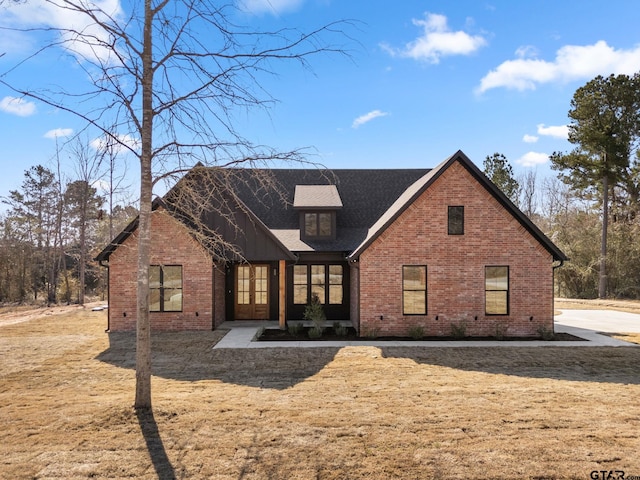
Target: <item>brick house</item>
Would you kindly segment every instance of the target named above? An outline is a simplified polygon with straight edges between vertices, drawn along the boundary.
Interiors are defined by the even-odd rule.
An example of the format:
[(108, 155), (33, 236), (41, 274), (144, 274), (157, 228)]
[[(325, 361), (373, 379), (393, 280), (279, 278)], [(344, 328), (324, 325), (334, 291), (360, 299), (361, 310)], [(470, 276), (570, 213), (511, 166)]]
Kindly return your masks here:
[[(152, 217), (150, 284), (151, 325), (154, 330), (211, 330), (226, 320), (278, 320), (283, 328), (287, 321), (302, 319), (304, 308), (315, 294), (322, 303), (329, 323), (335, 320), (349, 320), (363, 334), (406, 336), (413, 327), (420, 326), (426, 335), (449, 336), (453, 324), (471, 336), (537, 336), (541, 329), (553, 330), (554, 270), (566, 260), (565, 255), (460, 151), (432, 169), (343, 170), (279, 169), (269, 170), (194, 168), (161, 200), (155, 202)], [(132, 222), (96, 259), (109, 269), (109, 330), (135, 330), (136, 310), (137, 221)]]

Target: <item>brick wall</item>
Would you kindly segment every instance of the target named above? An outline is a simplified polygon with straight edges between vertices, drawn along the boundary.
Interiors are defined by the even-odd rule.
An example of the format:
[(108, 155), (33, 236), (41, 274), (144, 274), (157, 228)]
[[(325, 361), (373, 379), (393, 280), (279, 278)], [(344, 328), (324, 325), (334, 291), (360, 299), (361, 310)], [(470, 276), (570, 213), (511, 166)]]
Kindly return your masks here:
[[(222, 292), (222, 305), (216, 305), (216, 325), (220, 323), (220, 310), (224, 321), (224, 272), (222, 268), (222, 280), (219, 280), (220, 273), (214, 273), (212, 260), (204, 250), (192, 237), (184, 226), (173, 218), (165, 210), (159, 209), (152, 213), (151, 230), (151, 265), (182, 265), (183, 285), (183, 312), (150, 312), (151, 331), (204, 330), (211, 330), (213, 323), (213, 281), (216, 274), (216, 283)], [(110, 283), (109, 314), (109, 325), (111, 331), (135, 330), (137, 317), (136, 297), (137, 285), (137, 232), (133, 233), (109, 258), (109, 279)]]
[[(361, 334), (375, 328), (379, 335), (407, 335), (410, 326), (422, 325), (427, 335), (450, 336), (452, 324), (465, 323), (468, 336), (494, 336), (497, 329), (506, 329), (506, 336), (536, 336), (540, 327), (553, 330), (553, 280), (552, 257), (468, 172), (462, 165), (456, 161), (360, 256), (360, 316)], [(402, 265), (427, 265), (427, 315), (405, 316), (402, 310)], [(484, 266), (509, 265), (509, 316), (485, 315), (485, 299)], [(464, 236), (447, 235), (448, 206), (464, 206)]]

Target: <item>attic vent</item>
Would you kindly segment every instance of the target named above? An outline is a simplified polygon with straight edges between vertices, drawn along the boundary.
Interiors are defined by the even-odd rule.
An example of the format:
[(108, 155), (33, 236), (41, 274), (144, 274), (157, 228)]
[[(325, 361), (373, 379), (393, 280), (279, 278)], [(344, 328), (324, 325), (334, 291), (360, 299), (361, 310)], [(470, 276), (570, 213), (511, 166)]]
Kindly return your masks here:
[(326, 209), (334, 210), (342, 208), (343, 205), (337, 189), (335, 185), (296, 185), (293, 208), (309, 210)]

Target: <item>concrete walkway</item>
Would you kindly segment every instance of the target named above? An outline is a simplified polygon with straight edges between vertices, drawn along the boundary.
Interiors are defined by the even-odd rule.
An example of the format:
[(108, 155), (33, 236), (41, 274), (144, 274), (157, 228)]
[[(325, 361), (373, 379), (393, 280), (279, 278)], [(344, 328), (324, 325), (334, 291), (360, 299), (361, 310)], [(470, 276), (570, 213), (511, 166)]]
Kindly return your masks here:
[(358, 346), (389, 346), (442, 348), (443, 347), (552, 347), (627, 346), (640, 346), (635, 344), (614, 339), (597, 332), (622, 333), (640, 332), (640, 315), (628, 313), (603, 310), (565, 310), (555, 318), (555, 332), (565, 332), (584, 339), (584, 341), (383, 341), (369, 340), (347, 341), (315, 341), (257, 342), (253, 340), (261, 328), (277, 328), (279, 322), (225, 322), (218, 328), (230, 330), (213, 348), (217, 349), (256, 348), (302, 348)]

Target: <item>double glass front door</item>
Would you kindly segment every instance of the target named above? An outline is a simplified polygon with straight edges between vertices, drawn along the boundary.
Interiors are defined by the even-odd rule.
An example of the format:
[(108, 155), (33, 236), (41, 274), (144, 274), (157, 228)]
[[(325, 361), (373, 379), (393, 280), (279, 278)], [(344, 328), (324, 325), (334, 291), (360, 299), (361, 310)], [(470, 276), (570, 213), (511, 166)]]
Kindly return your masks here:
[(269, 265), (236, 265), (235, 320), (263, 320), (269, 318), (269, 274)]

